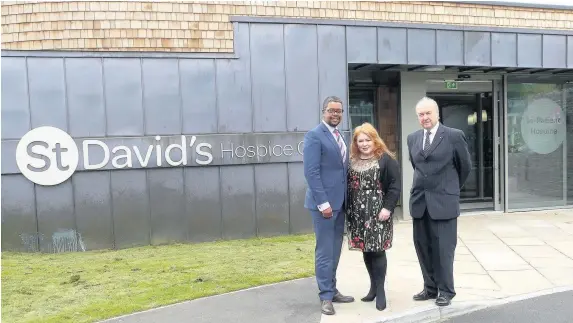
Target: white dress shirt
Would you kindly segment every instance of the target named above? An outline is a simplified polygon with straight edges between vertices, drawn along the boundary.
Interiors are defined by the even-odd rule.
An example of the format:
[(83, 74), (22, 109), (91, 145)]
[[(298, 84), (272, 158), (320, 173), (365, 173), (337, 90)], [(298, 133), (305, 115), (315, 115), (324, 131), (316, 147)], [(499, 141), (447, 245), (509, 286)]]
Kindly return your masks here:
[[(437, 131), (439, 126), (439, 121), (433, 128), (429, 130), (431, 132), (429, 138), (430, 136), (430, 145), (432, 144)], [(424, 129), (423, 147), (423, 151), (425, 148), (426, 138), (428, 130)]]
[[(334, 132), (334, 131), (336, 128), (331, 126), (323, 120), (322, 121), (329, 130), (336, 142), (337, 138), (335, 133)], [(330, 207), (330, 205), (328, 201), (324, 203), (319, 205), (318, 206), (319, 211), (322, 211)], [(347, 151), (346, 143), (341, 138), (345, 151)], [(339, 135), (342, 136), (342, 135), (339, 130)]]

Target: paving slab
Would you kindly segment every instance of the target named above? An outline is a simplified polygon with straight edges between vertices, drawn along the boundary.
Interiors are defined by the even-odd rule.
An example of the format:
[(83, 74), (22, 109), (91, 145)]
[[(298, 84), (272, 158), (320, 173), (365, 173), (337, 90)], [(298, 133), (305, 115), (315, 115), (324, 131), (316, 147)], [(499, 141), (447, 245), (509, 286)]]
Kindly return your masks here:
[(348, 304), (334, 304), (337, 313), (333, 316), (321, 315), (315, 277), (261, 287), (187, 302), (109, 320), (108, 323), (151, 323), (192, 322), (196, 323), (219, 322), (243, 322), (362, 323), (378, 323), (433, 322), (497, 305), (510, 303), (531, 297), (573, 289), (573, 232), (570, 225), (573, 221), (573, 210), (502, 214), (481, 214), (459, 217), (458, 246), (455, 253), (454, 278), (457, 295), (450, 306), (442, 308), (435, 305), (432, 300), (420, 302), (413, 301), (411, 297), (422, 289), (423, 281), (420, 268), (412, 241), (412, 223), (407, 221), (396, 223), (393, 248), (388, 251), (388, 268), (386, 284), (387, 309), (381, 312), (376, 310), (374, 302), (360, 302), (369, 289), (369, 278), (360, 252), (348, 250), (347, 240), (344, 241), (337, 277), (338, 287), (343, 294), (355, 296), (356, 301)]

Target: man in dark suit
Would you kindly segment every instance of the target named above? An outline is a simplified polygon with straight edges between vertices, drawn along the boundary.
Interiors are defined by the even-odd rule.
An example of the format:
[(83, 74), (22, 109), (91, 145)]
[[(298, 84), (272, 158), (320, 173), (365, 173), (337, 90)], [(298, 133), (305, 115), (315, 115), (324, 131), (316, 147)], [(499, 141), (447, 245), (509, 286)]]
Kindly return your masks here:
[(319, 297), (321, 301), (321, 310), (323, 314), (330, 315), (335, 314), (332, 302), (348, 303), (354, 301), (354, 297), (342, 295), (336, 287), (336, 272), (341, 252), (343, 238), (345, 218), (343, 211), (343, 207), (346, 194), (346, 179), (349, 157), (348, 148), (342, 135), (337, 128), (341, 121), (343, 112), (342, 102), (338, 97), (332, 96), (325, 99), (322, 108), (322, 122), (305, 135), (303, 157), (304, 173), (308, 187), (306, 193), (304, 205), (311, 213), (316, 238), (315, 259), (315, 272), (319, 290)]
[(454, 288), (453, 267), (455, 251), (457, 243), (457, 218), (460, 213), (459, 201), (461, 189), (470, 173), (471, 161), (465, 136), (462, 131), (447, 127), (439, 123), (439, 111), (437, 103), (433, 100), (425, 97), (418, 102), (416, 109), (419, 122), (423, 129), (418, 130), (407, 137), (407, 143), (409, 151), (409, 158), (414, 169), (413, 182), (410, 197), (410, 212), (413, 219), (413, 238), (424, 281), (424, 289), (413, 297), (416, 300), (436, 299), (435, 303), (439, 306), (449, 306), (456, 293)]

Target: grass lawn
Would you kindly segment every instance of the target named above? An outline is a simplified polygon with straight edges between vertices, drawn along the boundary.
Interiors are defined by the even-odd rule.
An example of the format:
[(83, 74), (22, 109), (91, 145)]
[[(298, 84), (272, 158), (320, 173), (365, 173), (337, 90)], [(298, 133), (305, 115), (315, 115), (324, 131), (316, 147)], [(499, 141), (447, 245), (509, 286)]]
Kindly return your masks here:
[(93, 322), (103, 319), (178, 302), (270, 283), (310, 276), (314, 275), (314, 235), (299, 235), (270, 238), (214, 242), (209, 243), (143, 247), (123, 250), (57, 254), (39, 254), (2, 252), (2, 322), (9, 323), (38, 322)]

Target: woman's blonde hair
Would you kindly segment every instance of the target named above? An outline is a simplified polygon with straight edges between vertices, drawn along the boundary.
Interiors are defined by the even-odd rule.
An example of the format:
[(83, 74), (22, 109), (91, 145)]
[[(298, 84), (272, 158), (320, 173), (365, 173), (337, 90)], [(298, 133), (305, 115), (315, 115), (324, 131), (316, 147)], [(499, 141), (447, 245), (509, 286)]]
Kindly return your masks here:
[(396, 159), (395, 154), (390, 151), (387, 147), (385, 143), (379, 135), (376, 129), (370, 124), (370, 123), (366, 122), (361, 125), (355, 128), (353, 135), (350, 152), (350, 158), (354, 159), (360, 156), (359, 147), (358, 149), (357, 140), (358, 136), (362, 133), (369, 137), (372, 141), (374, 146), (373, 151), (376, 157), (379, 158), (384, 154), (388, 154), (391, 158)]

